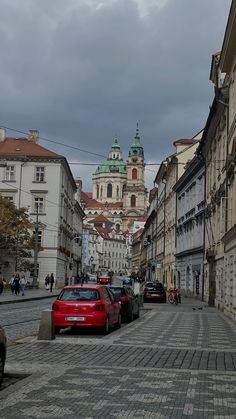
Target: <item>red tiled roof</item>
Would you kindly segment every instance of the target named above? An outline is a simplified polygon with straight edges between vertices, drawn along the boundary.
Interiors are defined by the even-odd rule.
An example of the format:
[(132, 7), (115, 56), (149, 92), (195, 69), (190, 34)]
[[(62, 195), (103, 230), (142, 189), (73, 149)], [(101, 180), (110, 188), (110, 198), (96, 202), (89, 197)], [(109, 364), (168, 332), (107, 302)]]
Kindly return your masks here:
[(103, 215), (101, 214), (99, 215), (92, 220), (87, 222), (91, 223), (95, 223), (100, 222), (108, 224), (115, 224)]
[(95, 227), (95, 228), (99, 234), (103, 237), (109, 237), (109, 235), (112, 231), (112, 229), (111, 228)]
[(64, 158), (64, 157), (45, 148), (40, 145), (34, 141), (26, 138), (19, 138), (7, 137), (6, 139), (0, 142), (0, 156), (16, 156), (37, 157), (60, 158)]
[(85, 202), (87, 210), (88, 209), (105, 209), (103, 208), (121, 209), (123, 208), (123, 204), (122, 202), (104, 203), (99, 202), (96, 200), (92, 198), (92, 193), (88, 192), (83, 192), (82, 190), (81, 195), (81, 200)]

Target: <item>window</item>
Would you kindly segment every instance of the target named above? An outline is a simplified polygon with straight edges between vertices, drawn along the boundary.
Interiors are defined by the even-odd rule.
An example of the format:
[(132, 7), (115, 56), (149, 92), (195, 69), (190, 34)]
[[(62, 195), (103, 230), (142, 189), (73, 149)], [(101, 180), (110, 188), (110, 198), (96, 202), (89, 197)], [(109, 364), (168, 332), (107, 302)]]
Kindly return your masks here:
[(110, 182), (107, 186), (107, 197), (110, 198), (112, 197), (112, 185)]
[(97, 185), (97, 200), (99, 197), (99, 185)]
[(100, 196), (102, 199), (103, 195), (103, 186), (101, 186)]
[(7, 166), (6, 169), (6, 173), (5, 171), (6, 179), (4, 180), (9, 181), (14, 181), (15, 179), (15, 166)]
[(45, 180), (45, 167), (37, 166), (35, 169), (35, 181), (38, 182), (44, 182)]
[(131, 197), (131, 207), (136, 207), (136, 197), (137, 196), (133, 195)]
[(34, 212), (37, 212), (37, 208), (39, 213), (43, 213), (44, 211), (44, 198), (42, 197), (34, 197)]
[(132, 170), (132, 179), (135, 180), (137, 179), (137, 170), (138, 169), (134, 168)]
[(116, 190), (117, 194), (117, 199), (119, 196), (119, 186), (117, 186), (117, 192)]

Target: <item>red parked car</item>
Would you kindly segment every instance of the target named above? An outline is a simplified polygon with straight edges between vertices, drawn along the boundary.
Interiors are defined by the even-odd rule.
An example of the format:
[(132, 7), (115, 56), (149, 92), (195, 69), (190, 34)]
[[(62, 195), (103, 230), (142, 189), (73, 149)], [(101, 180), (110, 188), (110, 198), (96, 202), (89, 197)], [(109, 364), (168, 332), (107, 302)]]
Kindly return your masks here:
[(74, 327), (98, 327), (102, 329), (104, 333), (108, 333), (111, 327), (115, 327), (119, 328), (121, 325), (121, 308), (117, 297), (115, 297), (108, 287), (92, 284), (86, 285), (65, 286), (52, 306), (54, 317), (55, 332), (59, 332), (61, 328)]
[(98, 274), (97, 279), (98, 284), (111, 284), (111, 278), (112, 280), (110, 273), (106, 271), (103, 271)]

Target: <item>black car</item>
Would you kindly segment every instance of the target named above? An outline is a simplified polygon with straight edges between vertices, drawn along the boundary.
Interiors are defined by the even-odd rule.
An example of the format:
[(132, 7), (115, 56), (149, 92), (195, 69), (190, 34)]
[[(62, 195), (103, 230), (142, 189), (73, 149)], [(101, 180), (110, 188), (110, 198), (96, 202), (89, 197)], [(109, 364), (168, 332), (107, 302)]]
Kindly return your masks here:
[(4, 330), (0, 324), (0, 387), (1, 385), (3, 380), (4, 374), (4, 370), (6, 355), (6, 336)]
[(132, 286), (133, 283), (132, 278), (128, 277), (130, 276), (124, 276), (126, 277), (122, 277), (122, 284), (128, 286)]
[(162, 283), (158, 282), (153, 282), (149, 281), (149, 282), (144, 283), (143, 294), (144, 298), (144, 302), (151, 301), (155, 301), (159, 302), (166, 303), (166, 293)]
[(121, 305), (121, 315), (123, 320), (125, 321), (132, 322), (134, 318), (138, 318), (140, 314), (140, 311), (138, 297), (136, 296), (131, 288), (126, 286), (122, 287), (116, 286), (111, 286), (110, 288), (114, 295), (118, 297), (120, 301)]

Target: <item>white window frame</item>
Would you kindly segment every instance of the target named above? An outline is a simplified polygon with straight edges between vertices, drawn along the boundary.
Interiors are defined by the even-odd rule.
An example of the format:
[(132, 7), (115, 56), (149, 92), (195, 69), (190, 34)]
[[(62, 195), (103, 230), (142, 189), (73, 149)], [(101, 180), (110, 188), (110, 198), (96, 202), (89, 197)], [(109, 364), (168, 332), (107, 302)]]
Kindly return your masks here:
[(45, 166), (35, 166), (35, 182), (45, 182)]
[(15, 166), (13, 165), (8, 165), (5, 170), (5, 180), (8, 181), (15, 181)]
[(45, 212), (45, 197), (43, 196), (34, 195), (33, 198), (33, 212), (35, 213), (37, 212), (37, 208), (36, 206), (38, 201), (38, 213), (40, 213), (40, 214)]

